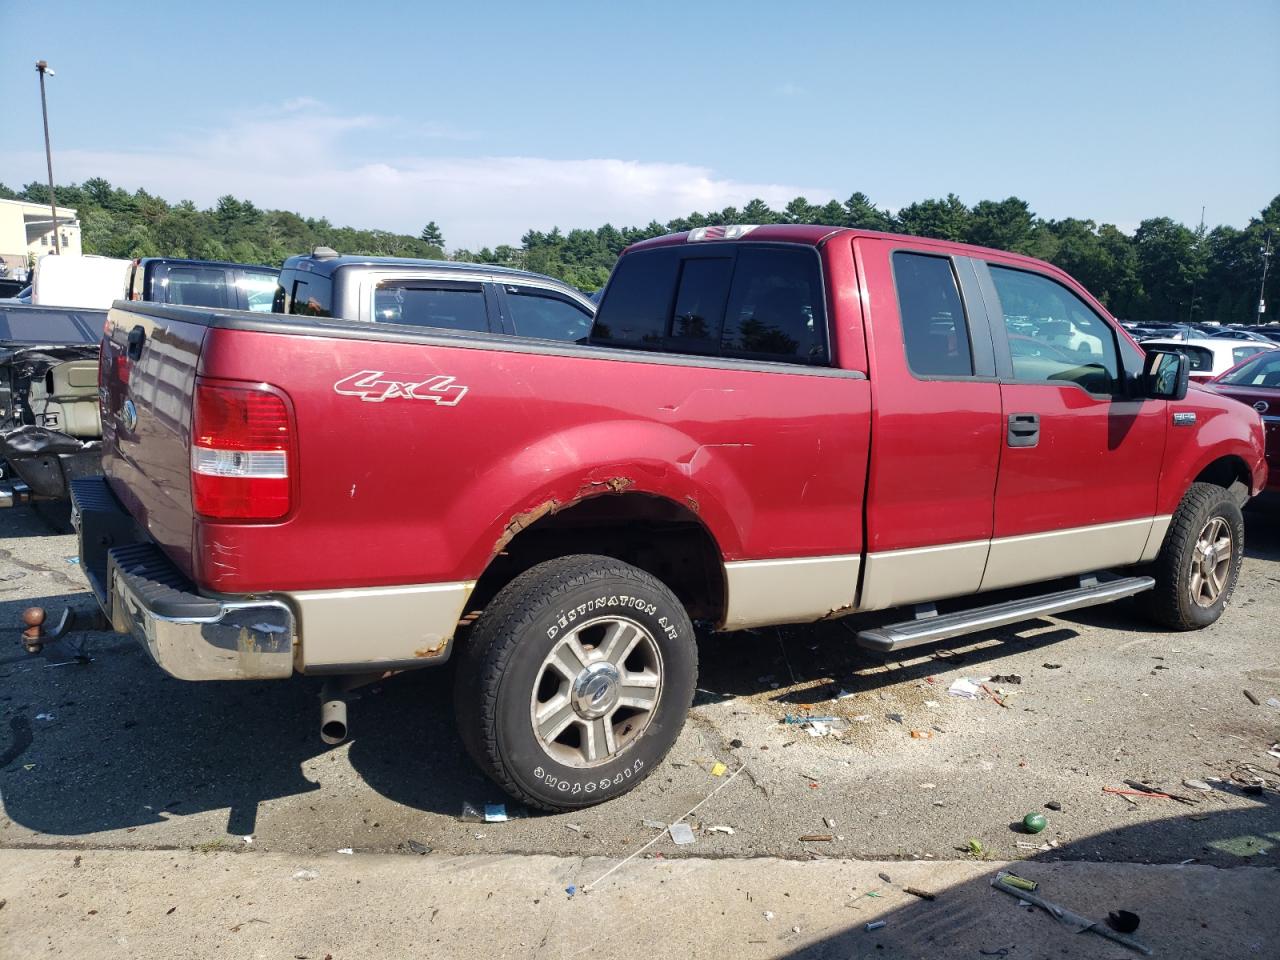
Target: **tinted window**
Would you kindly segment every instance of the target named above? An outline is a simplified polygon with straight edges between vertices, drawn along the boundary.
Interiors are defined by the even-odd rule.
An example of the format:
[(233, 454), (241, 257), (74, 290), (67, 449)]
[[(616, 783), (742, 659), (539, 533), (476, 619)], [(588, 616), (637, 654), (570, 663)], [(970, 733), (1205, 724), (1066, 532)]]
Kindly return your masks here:
[(677, 274), (680, 264), (678, 247), (636, 252), (624, 257), (618, 263), (607, 287), (592, 330), (592, 338), (620, 345), (637, 345), (660, 346), (666, 336)]
[(810, 249), (755, 248), (745, 247), (739, 252), (725, 319), (722, 353), (755, 356), (764, 359), (819, 363), (827, 361), (826, 327), (823, 290), (816, 253)]
[(1221, 378), (1220, 383), (1233, 385), (1280, 388), (1280, 350), (1267, 350)]
[(505, 288), (506, 301), (514, 333), (521, 336), (563, 341), (576, 341), (584, 338), (590, 333), (593, 317), (586, 309), (567, 298), (548, 291), (508, 284)]
[(236, 306), (227, 285), (226, 269), (220, 268), (161, 265), (153, 282), (153, 295), (157, 301), (173, 304), (226, 309)]
[(438, 283), (411, 282), (407, 283), (382, 283), (375, 289), (373, 314), (376, 321), (475, 332), (490, 332), (483, 290), (479, 283)]
[(950, 260), (946, 258), (898, 251), (892, 257), (907, 362), (910, 369), (917, 376), (968, 376), (974, 373), (969, 331), (956, 278)]
[(734, 263), (733, 258), (692, 258), (683, 261), (674, 307), (671, 338), (677, 341), (687, 341), (688, 348), (700, 352), (717, 350), (721, 339), (725, 310)]
[(825, 363), (828, 357), (823, 288), (816, 251), (807, 247), (770, 247), (727, 244), (714, 257), (682, 248), (668, 248), (623, 256), (609, 284), (592, 332), (592, 340), (678, 352), (804, 363)]
[[(1033, 273), (990, 265), (990, 272), (998, 295), (1011, 348), (1014, 378), (1022, 381), (1056, 383), (1074, 383), (1091, 393), (1102, 394), (1114, 392), (1120, 381), (1115, 336), (1110, 326), (1070, 290), (1049, 278)], [(1026, 349), (1014, 349), (1018, 338), (1029, 340), (1041, 352), (1034, 355)]]
[(106, 318), (106, 311), (83, 311), (20, 308), (16, 309), (0, 309), (0, 340), (49, 344), (74, 343), (95, 343), (101, 338)]
[(329, 278), (309, 274), (293, 280), (288, 296), (288, 310), (289, 314), (323, 317), (330, 317), (332, 308), (332, 283)]

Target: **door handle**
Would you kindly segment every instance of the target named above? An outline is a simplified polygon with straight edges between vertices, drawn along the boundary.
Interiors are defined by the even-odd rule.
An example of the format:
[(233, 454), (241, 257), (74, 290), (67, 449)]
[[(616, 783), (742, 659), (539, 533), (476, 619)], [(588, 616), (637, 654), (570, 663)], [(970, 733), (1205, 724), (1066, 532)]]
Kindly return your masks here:
[(1008, 416), (1007, 445), (1011, 447), (1032, 447), (1037, 446), (1040, 432), (1040, 419), (1039, 414), (1031, 413), (1015, 413)]
[(127, 356), (131, 361), (139, 361), (146, 335), (143, 327), (139, 325), (132, 328), (128, 335), (127, 348)]

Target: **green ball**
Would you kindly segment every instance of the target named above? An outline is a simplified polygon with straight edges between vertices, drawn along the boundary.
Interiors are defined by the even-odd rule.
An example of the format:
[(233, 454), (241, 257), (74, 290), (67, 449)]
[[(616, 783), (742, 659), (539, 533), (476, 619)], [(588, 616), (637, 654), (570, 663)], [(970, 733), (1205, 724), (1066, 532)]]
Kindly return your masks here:
[(1036, 812), (1032, 812), (1025, 815), (1022, 822), (1026, 831), (1033, 834), (1041, 832), (1047, 825), (1047, 819), (1042, 813)]

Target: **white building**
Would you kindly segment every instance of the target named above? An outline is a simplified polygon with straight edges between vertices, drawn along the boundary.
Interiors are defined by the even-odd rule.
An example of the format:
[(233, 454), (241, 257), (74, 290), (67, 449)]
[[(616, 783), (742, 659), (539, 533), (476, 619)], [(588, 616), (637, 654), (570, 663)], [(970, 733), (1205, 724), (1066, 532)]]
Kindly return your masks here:
[[(49, 205), (17, 200), (0, 199), (0, 260), (7, 269), (7, 276), (23, 278), (33, 257), (37, 259), (55, 250), (54, 229)], [(80, 224), (76, 209), (58, 207), (56, 211), (59, 236), (63, 254), (78, 255), (82, 253)]]

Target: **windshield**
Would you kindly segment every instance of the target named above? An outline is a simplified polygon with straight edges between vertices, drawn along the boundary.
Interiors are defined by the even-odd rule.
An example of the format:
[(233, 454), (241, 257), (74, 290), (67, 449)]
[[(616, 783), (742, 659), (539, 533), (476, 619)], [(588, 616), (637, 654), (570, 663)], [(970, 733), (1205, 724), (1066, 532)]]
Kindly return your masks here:
[(1256, 355), (1222, 376), (1218, 382), (1225, 385), (1280, 388), (1280, 350), (1269, 350)]

